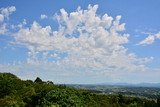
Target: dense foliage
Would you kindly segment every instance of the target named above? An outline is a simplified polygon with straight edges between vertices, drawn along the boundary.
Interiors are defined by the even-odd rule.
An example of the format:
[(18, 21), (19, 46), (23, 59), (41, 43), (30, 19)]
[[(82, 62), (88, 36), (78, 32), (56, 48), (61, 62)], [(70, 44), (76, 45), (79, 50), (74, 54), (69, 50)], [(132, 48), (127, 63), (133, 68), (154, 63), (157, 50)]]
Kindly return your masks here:
[(26, 80), (26, 81), (20, 79), (14, 75), (10, 73), (0, 73), (0, 107), (160, 107), (160, 99), (156, 100), (149, 100), (136, 97), (126, 97), (119, 94), (120, 95), (107, 95), (99, 94), (85, 90), (79, 89), (79, 90), (74, 88), (68, 87), (64, 85), (54, 85), (53, 82), (49, 81), (45, 82), (41, 80), (41, 79), (37, 77), (37, 78), (34, 82), (30, 80)]

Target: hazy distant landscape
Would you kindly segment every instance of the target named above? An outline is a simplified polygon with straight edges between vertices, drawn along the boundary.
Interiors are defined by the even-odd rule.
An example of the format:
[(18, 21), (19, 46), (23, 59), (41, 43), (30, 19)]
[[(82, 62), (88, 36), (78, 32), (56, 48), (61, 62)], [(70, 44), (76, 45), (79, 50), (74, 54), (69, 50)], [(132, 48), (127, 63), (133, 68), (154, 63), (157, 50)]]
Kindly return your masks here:
[(155, 100), (160, 97), (160, 86), (153, 84), (149, 84), (145, 83), (144, 85), (142, 84), (119, 84), (121, 83), (117, 84), (103, 85), (67, 85), (78, 89), (84, 89), (89, 90), (96, 93), (107, 95), (116, 95), (121, 94), (127, 96), (133, 97), (133, 96), (135, 97), (146, 98)]

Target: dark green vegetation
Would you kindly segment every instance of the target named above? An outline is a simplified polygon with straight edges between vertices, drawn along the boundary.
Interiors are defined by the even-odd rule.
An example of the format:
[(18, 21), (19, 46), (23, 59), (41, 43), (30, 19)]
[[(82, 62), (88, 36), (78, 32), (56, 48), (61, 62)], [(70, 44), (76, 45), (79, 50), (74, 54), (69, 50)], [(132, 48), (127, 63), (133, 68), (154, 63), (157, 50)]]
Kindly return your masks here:
[(116, 95), (109, 95), (99, 94), (94, 92), (81, 89), (77, 89), (65, 86), (66, 85), (54, 85), (53, 82), (49, 81), (45, 82), (38, 78), (34, 81), (28, 80), (25, 81), (20, 79), (14, 75), (9, 73), (0, 73), (0, 107), (160, 107), (160, 99), (152, 100), (142, 98), (134, 97), (127, 97), (120, 94)]

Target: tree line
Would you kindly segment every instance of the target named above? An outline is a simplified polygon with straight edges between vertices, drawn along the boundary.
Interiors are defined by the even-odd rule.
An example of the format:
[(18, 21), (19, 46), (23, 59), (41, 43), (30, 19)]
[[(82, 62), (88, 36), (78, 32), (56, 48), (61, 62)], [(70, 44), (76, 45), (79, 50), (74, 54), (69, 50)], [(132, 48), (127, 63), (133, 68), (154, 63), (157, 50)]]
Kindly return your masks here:
[(120, 94), (116, 95), (105, 95), (96, 93), (92, 91), (92, 92), (88, 90), (78, 89), (73, 88), (63, 85), (57, 85), (55, 84), (51, 81), (43, 81), (38, 77), (34, 80), (36, 81), (26, 80), (22, 80), (15, 75), (10, 73), (0, 73), (0, 107), (160, 107), (160, 99), (155, 100), (141, 99), (143, 98), (133, 97), (127, 97)]

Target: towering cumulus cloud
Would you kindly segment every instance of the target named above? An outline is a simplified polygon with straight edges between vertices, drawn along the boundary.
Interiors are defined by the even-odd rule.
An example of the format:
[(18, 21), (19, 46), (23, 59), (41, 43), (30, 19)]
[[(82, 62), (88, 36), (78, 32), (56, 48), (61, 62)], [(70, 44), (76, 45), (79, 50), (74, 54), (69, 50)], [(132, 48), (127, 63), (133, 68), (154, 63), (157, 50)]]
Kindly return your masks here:
[(120, 23), (121, 16), (117, 16), (115, 19), (109, 15), (105, 14), (102, 16), (97, 15), (96, 12), (98, 8), (98, 4), (93, 6), (89, 5), (87, 10), (83, 10), (79, 6), (76, 11), (69, 13), (66, 12), (65, 9), (61, 9), (60, 12), (55, 15), (55, 19), (58, 21), (59, 27), (57, 31), (53, 30), (50, 26), (43, 27), (35, 21), (30, 27), (25, 27), (21, 28), (18, 32), (13, 35), (16, 41), (16, 44), (22, 45), (28, 48), (29, 52), (28, 53), (29, 58), (28, 59), (28, 63), (42, 63), (42, 62), (55, 64), (59, 65), (72, 67), (83, 68), (94, 70), (98, 70), (101, 71), (102, 69), (108, 71), (106, 70), (113, 71), (111, 70), (123, 71), (121, 70), (130, 71), (141, 70), (145, 68), (145, 63), (149, 62), (153, 58), (139, 58), (133, 53), (128, 53), (127, 48), (123, 47), (128, 41), (129, 34), (122, 33), (125, 29), (125, 23)]

